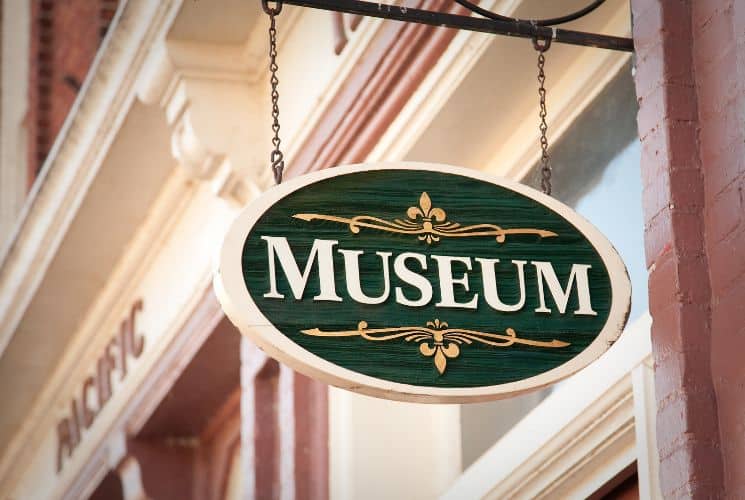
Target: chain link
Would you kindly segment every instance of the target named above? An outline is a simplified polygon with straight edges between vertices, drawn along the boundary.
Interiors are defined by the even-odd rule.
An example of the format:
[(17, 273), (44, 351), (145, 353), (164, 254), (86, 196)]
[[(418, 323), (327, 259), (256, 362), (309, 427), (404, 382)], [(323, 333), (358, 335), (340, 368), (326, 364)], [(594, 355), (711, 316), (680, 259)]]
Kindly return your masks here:
[(552, 189), (552, 185), (551, 181), (552, 171), (548, 149), (547, 129), (548, 129), (546, 120), (547, 114), (544, 64), (545, 64), (545, 52), (550, 48), (551, 42), (550, 37), (541, 41), (534, 37), (533, 42), (534, 47), (538, 52), (538, 60), (537, 65), (538, 69), (539, 97), (539, 115), (540, 121), (539, 125), (541, 154), (541, 187), (543, 192), (548, 195), (551, 195)]
[(279, 135), (280, 130), (279, 117), (279, 108), (278, 103), (279, 99), (278, 86), (279, 81), (277, 75), (278, 66), (276, 61), (277, 51), (277, 33), (275, 16), (281, 12), (282, 6), (281, 2), (276, 2), (276, 7), (272, 8), (268, 6), (268, 0), (262, 0), (262, 4), (263, 10), (270, 16), (269, 39), (269, 57), (270, 61), (269, 68), (271, 75), (270, 79), (272, 108), (271, 112), (272, 116), (272, 127), (273, 134), (272, 143), (274, 147), (270, 156), (271, 166), (276, 184), (280, 184), (282, 181), (284, 166), (284, 161), (283, 154), (280, 148), (281, 142)]

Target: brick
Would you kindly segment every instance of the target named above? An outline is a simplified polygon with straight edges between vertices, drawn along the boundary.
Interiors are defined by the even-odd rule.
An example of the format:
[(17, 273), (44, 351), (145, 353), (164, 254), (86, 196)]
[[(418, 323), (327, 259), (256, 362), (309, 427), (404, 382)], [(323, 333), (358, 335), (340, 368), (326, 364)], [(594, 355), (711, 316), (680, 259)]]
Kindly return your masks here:
[(661, 175), (667, 175), (668, 167), (670, 163), (670, 155), (671, 151), (668, 145), (666, 130), (658, 129), (649, 133), (641, 143), (641, 154), (640, 158), (642, 185), (643, 188), (653, 185)]
[(668, 33), (672, 36), (681, 37), (686, 37), (690, 36), (691, 30), (691, 7), (687, 2), (672, 1), (674, 2), (660, 2), (662, 5), (662, 17), (661, 21), (666, 33)]
[(734, 335), (745, 336), (745, 309), (743, 305), (745, 302), (745, 281), (739, 280), (733, 284), (733, 286), (714, 298), (714, 305), (712, 308), (712, 318), (711, 327), (713, 332)]
[(637, 12), (637, 5), (643, 2), (635, 2), (632, 0), (631, 4), (632, 6), (634, 24), (633, 29), (635, 49), (639, 53), (660, 43), (662, 39), (664, 31), (663, 24), (663, 7), (661, 3), (644, 2), (643, 8), (643, 12)]
[(669, 208), (665, 208), (650, 220), (645, 213), (645, 219), (649, 220), (645, 229), (645, 250), (646, 264), (648, 269), (665, 253), (672, 251), (672, 227), (671, 216)]
[[(653, 180), (658, 178), (656, 168), (660, 173), (666, 168), (673, 170), (699, 170), (697, 142), (697, 125), (692, 122), (668, 122), (666, 129), (657, 131), (647, 135), (642, 142), (642, 168), (644, 185), (649, 185)], [(650, 170), (649, 161), (658, 161), (664, 164), (653, 168), (648, 176), (644, 170)]]
[(664, 53), (665, 60), (664, 73), (665, 77), (668, 82), (684, 84), (692, 84), (694, 80), (691, 68), (693, 64), (693, 60), (691, 52), (691, 40), (687, 33), (685, 35), (670, 37), (666, 39)]
[[(692, 205), (689, 212), (684, 211), (685, 206), (681, 204), (674, 207), (672, 221), (674, 229), (673, 234), (673, 247), (679, 258), (687, 257), (691, 257), (695, 259), (699, 258), (703, 252), (703, 244), (704, 240), (702, 215), (696, 205)], [(678, 194), (678, 198), (684, 197), (682, 194)]]
[(669, 252), (657, 260), (655, 269), (650, 273), (649, 282), (650, 298), (649, 305), (653, 318), (658, 318), (658, 314), (670, 307), (679, 305), (683, 306), (691, 304), (695, 305), (708, 304), (710, 297), (710, 290), (708, 278), (708, 270), (705, 260), (698, 256), (690, 257), (678, 257), (673, 252)]
[(643, 55), (639, 52), (638, 46), (636, 55), (637, 59), (637, 67), (634, 76), (636, 90), (636, 94), (640, 99), (640, 103), (665, 81), (664, 68), (665, 63), (664, 54), (664, 49), (661, 39), (657, 44), (649, 47)]
[[(716, 463), (721, 471), (721, 461), (718, 448), (715, 443), (698, 439), (693, 435), (688, 435), (683, 443), (670, 454), (661, 459), (660, 486), (665, 498), (674, 498), (673, 492), (680, 492), (675, 498), (721, 498), (714, 494), (716, 486), (716, 480), (702, 475), (702, 468), (704, 471), (713, 469), (712, 465)], [(663, 429), (658, 426), (658, 434)]]
[(717, 243), (732, 233), (743, 223), (743, 213), (745, 213), (745, 207), (743, 204), (743, 186), (739, 183), (732, 183), (721, 192), (712, 197), (715, 198), (707, 203), (706, 218), (706, 237), (709, 244)]
[(109, 22), (113, 19), (114, 16), (116, 11), (115, 8), (102, 8), (100, 14), (100, 20), (107, 26)]
[(698, 255), (694, 257), (681, 258), (679, 262), (678, 283), (678, 300), (683, 304), (690, 304), (705, 305), (710, 301), (711, 295), (708, 272), (708, 262)]
[(663, 168), (655, 182), (646, 184), (642, 191), (642, 198), (643, 212), (648, 217), (656, 217), (662, 210), (670, 205), (670, 188), (669, 184), (670, 176), (668, 172)]
[(745, 413), (740, 411), (741, 400), (741, 396), (745, 388), (745, 384), (741, 378), (732, 380), (724, 380), (724, 384), (717, 388), (718, 399), (721, 400), (721, 411), (719, 416), (720, 434), (731, 436), (732, 440), (723, 440), (723, 450), (730, 451), (737, 447), (742, 447), (745, 443)]
[[(679, 398), (690, 398), (691, 393), (699, 390), (703, 385), (701, 381), (703, 377), (709, 378), (708, 366), (709, 350), (699, 345), (686, 346), (685, 352), (679, 352), (667, 351), (666, 357), (655, 364), (656, 381), (655, 388), (657, 397), (659, 414), (660, 418), (667, 418), (672, 415), (677, 417), (675, 412), (668, 411), (669, 406), (676, 408), (680, 405)], [(711, 403), (710, 399), (714, 399), (713, 387), (707, 382), (707, 404)], [(655, 358), (664, 351), (658, 348), (655, 352)], [(658, 443), (661, 447), (667, 441), (659, 439)], [(686, 413), (685, 423), (689, 421)], [(679, 426), (673, 433), (678, 432)], [(700, 393), (697, 398), (703, 397)], [(705, 371), (702, 367), (706, 367)]]
[(739, 113), (735, 106), (728, 106), (723, 109), (716, 119), (707, 120), (701, 124), (701, 128), (699, 134), (699, 154), (703, 164), (718, 156), (735, 142), (742, 139), (742, 133)]
[(705, 29), (711, 25), (716, 23), (716, 17), (721, 16), (728, 10), (731, 9), (733, 0), (720, 0), (718, 1), (711, 1), (701, 2), (695, 1), (691, 2), (692, 8), (691, 12), (692, 16), (692, 25), (695, 31), (700, 31)]
[[(708, 1), (710, 2), (694, 2), (698, 5), (694, 9), (694, 25), (695, 35), (694, 50), (697, 58), (712, 59), (720, 59), (729, 48), (734, 48), (735, 39), (732, 28), (732, 15), (731, 4), (723, 7), (722, 2)], [(700, 12), (701, 6), (707, 4), (713, 8), (707, 12)]]
[(637, 96), (647, 96), (658, 87), (665, 84), (687, 85), (692, 86), (694, 82), (691, 73), (692, 60), (690, 54), (690, 38), (666, 37), (664, 41), (650, 48), (642, 55), (638, 55), (638, 67), (635, 77)]
[(739, 232), (732, 236), (712, 245), (708, 251), (710, 266), (710, 282), (713, 293), (718, 297), (721, 290), (727, 290), (736, 280), (741, 279), (745, 273), (745, 258), (743, 258), (743, 248), (737, 243)]
[(661, 45), (665, 34), (664, 25), (662, 21), (662, 11), (663, 9), (661, 4), (655, 4), (646, 9), (644, 15), (634, 15), (634, 48), (637, 54), (642, 54), (646, 55), (649, 50)]
[[(679, 357), (685, 354), (694, 359), (708, 363), (709, 350), (706, 342), (701, 342), (708, 337), (709, 326), (708, 321), (708, 312), (706, 308), (696, 304), (679, 304), (672, 295), (669, 301), (659, 300), (655, 310), (651, 311), (653, 322), (652, 332), (654, 336), (653, 343), (654, 358), (660, 369), (669, 363), (671, 359), (676, 359), (682, 363), (686, 359)], [(665, 368), (668, 372), (679, 375), (666, 381), (674, 388), (680, 381), (680, 377), (685, 367), (679, 366), (675, 368)], [(662, 392), (657, 395), (662, 399), (668, 392)]]
[[(723, 430), (727, 430), (732, 435), (745, 433), (745, 414), (739, 410), (742, 404), (740, 400), (745, 388), (745, 374), (741, 356), (732, 348), (732, 344), (741, 345), (742, 339), (731, 339), (735, 342), (729, 343), (729, 350), (726, 342), (721, 342), (726, 345), (716, 351), (716, 359), (712, 360), (711, 367), (714, 378), (718, 400), (721, 399), (721, 405), (719, 419)], [(739, 396), (732, 399), (731, 396)]]
[(733, 43), (722, 56), (714, 60), (696, 61), (697, 91), (699, 114), (702, 119), (716, 118), (724, 109), (733, 106), (738, 93), (739, 81), (736, 64), (736, 49)]
[(665, 406), (658, 406), (658, 413), (661, 420), (665, 421), (676, 422), (677, 425), (657, 429), (657, 440), (661, 461), (674, 454), (678, 450), (690, 445), (692, 436), (696, 435), (701, 444), (715, 442), (718, 437), (718, 429), (716, 413), (716, 400), (714, 391), (712, 387), (704, 388), (697, 388), (670, 400)]
[[(116, 6), (117, 2), (95, 2), (88, 0), (69, 0), (65, 2), (41, 1), (31, 2), (31, 29), (29, 98), (28, 129), (28, 153), (30, 177), (34, 175), (46, 154), (49, 145), (33, 137), (42, 136), (56, 137), (77, 94), (62, 79), (67, 75), (72, 75), (79, 81), (83, 81), (100, 43), (99, 29), (102, 16)], [(45, 75), (49, 81), (45, 82), (39, 75)]]
[(745, 154), (743, 146), (742, 139), (737, 138), (716, 155), (707, 157), (706, 166), (704, 170), (704, 183), (707, 197), (712, 197), (721, 192), (728, 186), (739, 178), (745, 171)]
[(670, 208), (666, 207), (656, 216), (652, 220), (645, 229), (645, 253), (647, 257), (647, 264), (648, 268), (660, 258), (669, 252), (674, 252), (679, 259), (688, 257), (698, 259), (703, 253), (703, 228), (701, 214), (693, 207), (688, 213), (680, 207)]
[(739, 480), (733, 481), (733, 483), (728, 483), (728, 487), (727, 492), (732, 498), (745, 498), (745, 478), (740, 476)]
[(676, 210), (684, 210), (689, 213), (697, 213), (703, 208), (704, 200), (704, 189), (703, 180), (700, 173), (697, 169), (676, 169), (671, 172), (669, 182), (670, 188), (670, 201)]
[(665, 121), (682, 121), (686, 122), (695, 121), (697, 117), (697, 112), (695, 94), (693, 87), (669, 83), (654, 89), (650, 95), (642, 99), (637, 118), (639, 134), (642, 139), (655, 128)]
[(719, 401), (718, 407), (720, 434), (722, 438), (722, 455), (727, 458), (724, 463), (724, 477), (726, 481), (729, 498), (743, 498), (732, 494), (732, 489), (745, 484), (745, 478), (742, 473), (742, 464), (745, 464), (745, 415), (742, 411), (742, 395), (745, 391), (745, 385), (742, 380), (727, 379), (723, 381), (723, 385), (718, 388), (717, 393)]
[(635, 23), (642, 18), (651, 15), (655, 15), (650, 11), (653, 9), (661, 10), (661, 5), (657, 2), (652, 2), (648, 0), (631, 0), (630, 4), (633, 16)]
[(649, 134), (654, 132), (660, 128), (664, 120), (665, 105), (664, 98), (664, 91), (663, 87), (656, 87), (649, 96), (638, 98), (639, 110), (637, 114), (637, 126), (639, 136), (643, 142)]
[[(663, 322), (667, 328), (672, 328), (680, 325), (670, 320), (667, 316), (661, 317), (660, 314), (676, 306), (676, 302), (675, 297), (678, 291), (677, 280), (677, 260), (671, 251), (658, 258), (654, 270), (650, 271), (648, 283), (649, 291), (649, 304), (650, 312), (655, 322)], [(677, 321), (677, 316), (673, 316), (672, 320)], [(677, 310), (674, 310), (675, 314), (678, 314)]]

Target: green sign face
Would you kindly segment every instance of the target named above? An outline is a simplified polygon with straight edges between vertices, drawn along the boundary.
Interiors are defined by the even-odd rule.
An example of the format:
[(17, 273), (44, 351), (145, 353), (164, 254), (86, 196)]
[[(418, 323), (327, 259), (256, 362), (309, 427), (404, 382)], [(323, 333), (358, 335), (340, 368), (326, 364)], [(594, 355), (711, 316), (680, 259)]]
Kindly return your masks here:
[(391, 399), (442, 402), (474, 401), (499, 398), (541, 387), (568, 376), (594, 360), (612, 344), (624, 326), (629, 309), (630, 285), (623, 263), (608, 241), (570, 208), (528, 187), (454, 167), (406, 163), (395, 165), (364, 165), (332, 169), (287, 182), (268, 192), (239, 216), (226, 237), (215, 282), (224, 310), (240, 330), (271, 355), (302, 372), (338, 386)]

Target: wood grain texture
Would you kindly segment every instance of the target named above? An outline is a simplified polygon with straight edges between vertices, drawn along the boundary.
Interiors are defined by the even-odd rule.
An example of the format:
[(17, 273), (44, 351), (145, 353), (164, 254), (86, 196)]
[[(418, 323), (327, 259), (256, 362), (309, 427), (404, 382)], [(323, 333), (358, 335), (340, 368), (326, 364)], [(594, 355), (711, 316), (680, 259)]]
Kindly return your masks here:
[[(460, 401), (498, 397), (547, 384), (571, 374), (602, 353), (620, 333), (628, 312), (630, 288), (621, 260), (603, 237), (567, 207), (528, 188), (464, 170), (416, 164), (400, 164), (398, 169), (364, 166), (314, 174), (279, 187), (258, 207), (249, 208), (229, 232), (215, 284), (229, 317), (267, 351), (301, 371), (333, 383), (378, 396), (429, 401)], [(344, 258), (336, 251), (334, 257), (336, 292), (343, 302), (313, 301), (320, 288), (315, 265), (301, 300), (295, 299), (279, 264), (277, 268), (277, 286), (284, 299), (264, 298), (269, 288), (267, 245), (261, 236), (286, 237), (302, 271), (315, 239), (337, 240), (339, 249), (362, 250), (361, 269), (363, 292), (375, 297), (384, 289), (381, 261), (375, 252), (391, 252), (391, 296), (384, 303), (371, 305), (354, 302), (346, 289)], [(302, 330), (318, 328), (324, 331), (355, 330), (361, 320), (372, 328), (422, 327), (437, 319), (447, 322), (450, 328), (502, 334), (511, 327), (521, 339), (549, 343), (554, 340), (570, 344), (556, 349), (516, 343), (502, 348), (477, 342), (461, 343), (458, 355), (448, 359), (445, 371), (419, 350), (419, 345), (402, 338), (378, 342), (358, 336), (322, 337), (303, 334)], [(543, 238), (535, 234), (509, 234), (501, 244), (493, 237), (443, 237), (430, 244), (412, 235), (365, 228), (354, 234), (347, 225), (328, 220), (305, 220), (292, 217), (299, 213), (326, 214), (345, 218), (366, 215), (389, 221), (405, 219), (408, 207), (418, 206), (422, 192), (427, 192), (433, 206), (445, 210), (448, 220), (464, 225), (494, 224), (505, 228), (533, 228), (553, 232), (559, 236)], [(566, 284), (572, 264), (590, 264), (589, 279), (594, 316), (574, 315), (579, 303), (576, 290), (571, 294), (565, 315), (559, 313), (546, 290), (551, 315), (534, 312), (539, 305), (536, 271), (530, 261), (551, 261), (562, 286)], [(457, 286), (455, 299), (463, 302), (479, 294), (477, 310), (435, 307), (440, 298), (437, 266), (431, 255), (470, 257), (474, 265), (469, 275), (470, 293)], [(412, 308), (395, 303), (393, 290), (400, 285), (408, 297), (417, 297), (418, 291), (398, 279), (392, 269), (392, 259), (402, 252), (416, 252), (428, 256), (428, 270), (417, 269), (433, 284), (434, 296), (427, 306)], [(525, 267), (526, 299), (523, 309), (509, 313), (496, 311), (484, 302), (480, 267), (474, 259), (479, 258), (501, 259), (495, 270), (500, 298), (509, 305), (520, 297), (514, 260), (529, 261)], [(453, 275), (458, 276), (467, 269), (455, 264)], [(352, 373), (362, 374), (361, 380), (349, 380)], [(227, 289), (234, 288), (239, 297)]]

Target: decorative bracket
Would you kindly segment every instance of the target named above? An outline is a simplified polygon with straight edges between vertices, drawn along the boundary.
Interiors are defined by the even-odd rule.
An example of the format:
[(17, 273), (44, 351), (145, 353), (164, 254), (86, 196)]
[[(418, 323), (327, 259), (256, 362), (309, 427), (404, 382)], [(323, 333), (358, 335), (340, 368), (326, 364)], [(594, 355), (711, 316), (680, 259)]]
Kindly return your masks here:
[[(262, 170), (265, 162), (259, 154), (259, 144), (267, 142), (266, 134), (250, 116), (264, 114), (266, 108), (241, 46), (208, 44), (185, 41), (165, 40), (151, 50), (144, 74), (138, 85), (138, 96), (144, 104), (161, 106), (171, 130), (171, 152), (190, 179), (208, 183), (217, 196), (242, 206), (261, 189), (249, 180)], [(256, 139), (246, 142), (246, 137)]]
[(556, 43), (562, 43), (629, 52), (633, 52), (633, 39), (620, 37), (555, 28), (554, 25), (577, 19), (587, 14), (602, 4), (606, 0), (595, 0), (588, 6), (570, 15), (544, 20), (525, 20), (509, 18), (495, 14), (465, 0), (454, 0), (469, 10), (485, 17), (481, 18), (412, 8), (359, 0), (281, 0), (285, 4), (408, 22), (524, 38), (551, 40)]

